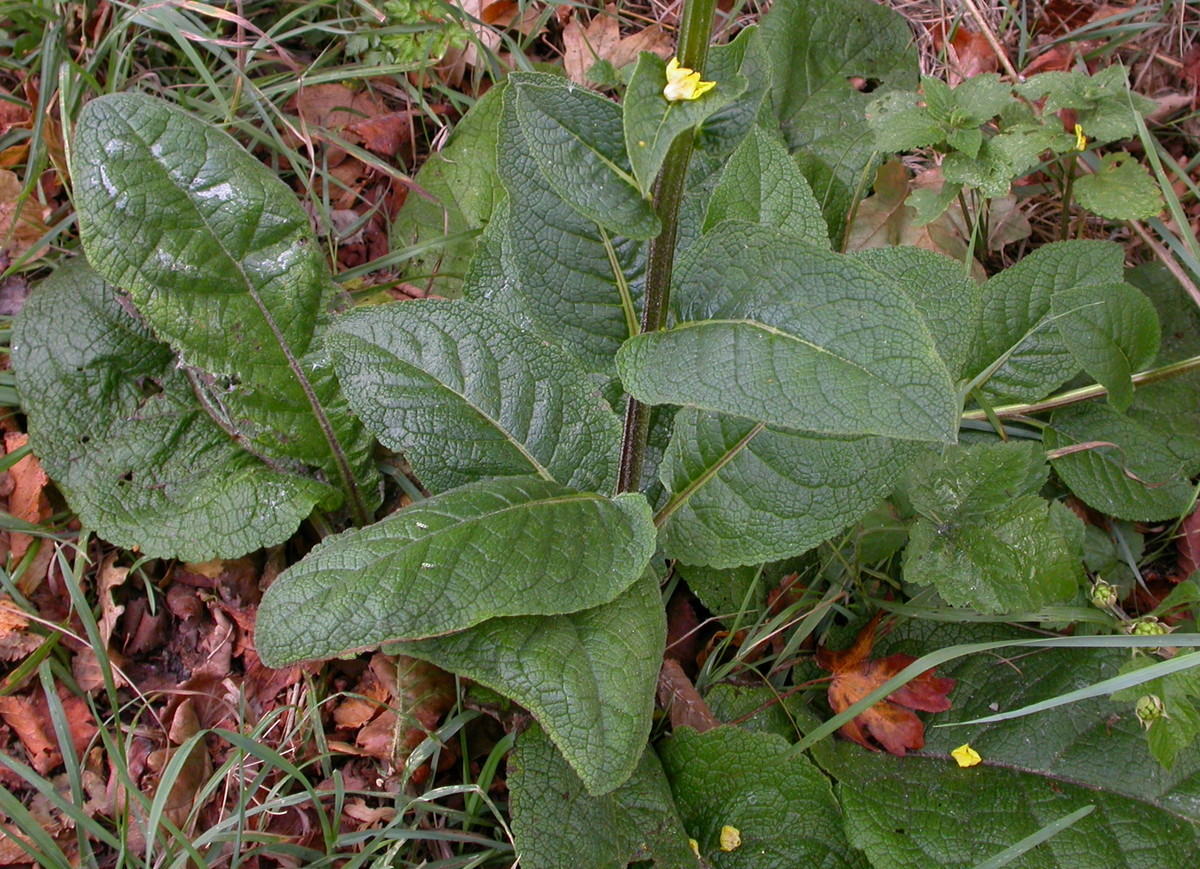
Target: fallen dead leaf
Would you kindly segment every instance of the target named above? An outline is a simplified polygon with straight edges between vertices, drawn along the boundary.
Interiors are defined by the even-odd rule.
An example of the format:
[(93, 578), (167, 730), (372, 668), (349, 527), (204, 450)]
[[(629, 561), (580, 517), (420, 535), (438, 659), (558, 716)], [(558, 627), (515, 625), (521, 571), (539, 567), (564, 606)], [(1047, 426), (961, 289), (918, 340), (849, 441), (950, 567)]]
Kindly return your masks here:
[(45, 775), (62, 761), (56, 742), (48, 729), (50, 720), (41, 714), (35, 701), (26, 696), (18, 695), (0, 696), (0, 715), (21, 741), (28, 756), (29, 762), (40, 774)]
[[(25, 256), (50, 229), (45, 222), (52, 210), (49, 206), (42, 206), (34, 196), (23, 196), (23, 186), (18, 176), (8, 169), (0, 169), (0, 249), (14, 259)], [(31, 259), (40, 258), (50, 249), (45, 245), (32, 252)]]
[(690, 727), (699, 732), (705, 732), (721, 725), (694, 685), (684, 672), (678, 661), (668, 657), (663, 663), (658, 680), (658, 698), (660, 705), (666, 708), (673, 728)]
[[(164, 803), (164, 816), (177, 826), (183, 828), (195, 805), (197, 795), (203, 785), (212, 774), (212, 766), (204, 740), (200, 739), (193, 745), (177, 776), (169, 784), (169, 790)], [(168, 735), (172, 747), (161, 749), (151, 754), (148, 760), (148, 766), (160, 775), (178, 749), (202, 730), (191, 698), (181, 701), (175, 712)]]
[(562, 35), (564, 49), (563, 66), (568, 78), (580, 84), (586, 84), (586, 74), (597, 61), (608, 59), (620, 39), (619, 25), (615, 5), (609, 4), (584, 26), (576, 14), (564, 27)]
[[(923, 673), (840, 728), (839, 732), (845, 737), (871, 750), (881, 747), (901, 758), (910, 750), (918, 750), (924, 746), (924, 725), (912, 710), (942, 712), (952, 708), (948, 695), (956, 681), (952, 679), (935, 677), (932, 669)], [(829, 703), (835, 713), (840, 713), (867, 695), (913, 662), (913, 656), (895, 654), (883, 659), (874, 659), (870, 657), (878, 625), (882, 616), (881, 610), (864, 626), (849, 649), (835, 652), (823, 647), (817, 649), (816, 664), (834, 673), (828, 692)]]

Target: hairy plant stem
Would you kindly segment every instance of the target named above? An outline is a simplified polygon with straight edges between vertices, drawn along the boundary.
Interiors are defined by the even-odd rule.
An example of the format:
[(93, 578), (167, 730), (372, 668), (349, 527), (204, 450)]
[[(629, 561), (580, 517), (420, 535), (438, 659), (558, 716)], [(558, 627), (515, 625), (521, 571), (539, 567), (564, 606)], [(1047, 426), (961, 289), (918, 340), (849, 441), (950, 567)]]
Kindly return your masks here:
[[(654, 206), (663, 226), (661, 233), (650, 242), (648, 256), (641, 325), (641, 332), (657, 331), (665, 326), (678, 226), (678, 214), (694, 142), (694, 130), (678, 136), (669, 150), (654, 186)], [(627, 395), (617, 492), (639, 491), (641, 485), (643, 461), (648, 437), (651, 408)], [(681, 66), (703, 73), (717, 0), (685, 0), (677, 53)]]
[[(997, 407), (991, 410), (996, 419), (1018, 417), (1048, 411), (1094, 399), (1107, 395), (1107, 389), (1099, 384), (1070, 390), (1034, 403), (1016, 404)], [(1136, 387), (1173, 378), (1200, 369), (1200, 356), (1195, 356), (1184, 360), (1133, 375), (1132, 380)], [(985, 409), (963, 413), (961, 419), (966, 420), (983, 420), (989, 418)]]

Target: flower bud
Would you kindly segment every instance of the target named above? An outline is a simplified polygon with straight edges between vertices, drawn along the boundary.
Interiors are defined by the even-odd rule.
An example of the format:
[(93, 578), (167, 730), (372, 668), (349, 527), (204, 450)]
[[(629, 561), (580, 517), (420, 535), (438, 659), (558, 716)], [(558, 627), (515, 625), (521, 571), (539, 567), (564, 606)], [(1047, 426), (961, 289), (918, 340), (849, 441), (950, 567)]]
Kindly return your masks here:
[(1114, 607), (1118, 602), (1118, 597), (1117, 590), (1115, 586), (1101, 579), (1097, 578), (1091, 588), (1089, 599), (1094, 606), (1103, 609)]
[(1140, 723), (1148, 729), (1156, 721), (1161, 718), (1166, 717), (1165, 706), (1161, 698), (1152, 694), (1140, 697), (1135, 703), (1135, 712)]
[(1146, 616), (1133, 620), (1127, 627), (1128, 632), (1134, 636), (1157, 636), (1169, 634), (1169, 628), (1156, 617), (1152, 616)]

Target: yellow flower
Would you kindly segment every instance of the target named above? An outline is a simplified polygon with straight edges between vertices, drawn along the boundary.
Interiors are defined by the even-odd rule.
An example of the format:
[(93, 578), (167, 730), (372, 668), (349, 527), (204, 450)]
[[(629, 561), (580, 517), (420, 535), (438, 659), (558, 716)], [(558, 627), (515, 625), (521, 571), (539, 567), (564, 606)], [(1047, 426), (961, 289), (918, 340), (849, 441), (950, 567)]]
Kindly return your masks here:
[(982, 759), (979, 753), (968, 744), (964, 744), (951, 752), (952, 757), (955, 759), (959, 766), (964, 768), (974, 766), (981, 763)]
[(681, 67), (677, 58), (672, 58), (666, 68), (667, 83), (663, 91), (664, 97), (670, 101), (695, 100), (716, 86), (715, 82), (700, 82), (700, 73), (685, 67)]
[(1076, 150), (1081, 151), (1085, 150), (1087, 146), (1087, 139), (1080, 124), (1075, 124), (1074, 129), (1076, 140)]
[(724, 825), (721, 829), (719, 838), (720, 844), (720, 850), (724, 852), (732, 852), (741, 846), (742, 842), (739, 829), (729, 825)]

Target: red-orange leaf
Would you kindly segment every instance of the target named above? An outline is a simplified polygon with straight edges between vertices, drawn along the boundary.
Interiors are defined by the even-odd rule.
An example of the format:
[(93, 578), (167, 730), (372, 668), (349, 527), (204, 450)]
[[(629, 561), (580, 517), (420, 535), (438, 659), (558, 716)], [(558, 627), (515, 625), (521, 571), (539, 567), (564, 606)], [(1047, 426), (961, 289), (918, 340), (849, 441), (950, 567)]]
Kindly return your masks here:
[[(842, 735), (872, 750), (881, 747), (902, 758), (908, 750), (918, 750), (924, 746), (924, 725), (912, 710), (942, 712), (952, 707), (948, 695), (955, 683), (953, 679), (936, 677), (929, 669), (840, 728)], [(823, 647), (818, 649), (816, 659), (819, 666), (834, 673), (828, 692), (829, 703), (835, 714), (844, 711), (912, 663), (916, 658), (899, 654), (876, 660), (870, 657), (876, 630), (882, 613), (878, 613), (859, 633), (853, 645), (842, 651), (831, 651)]]

